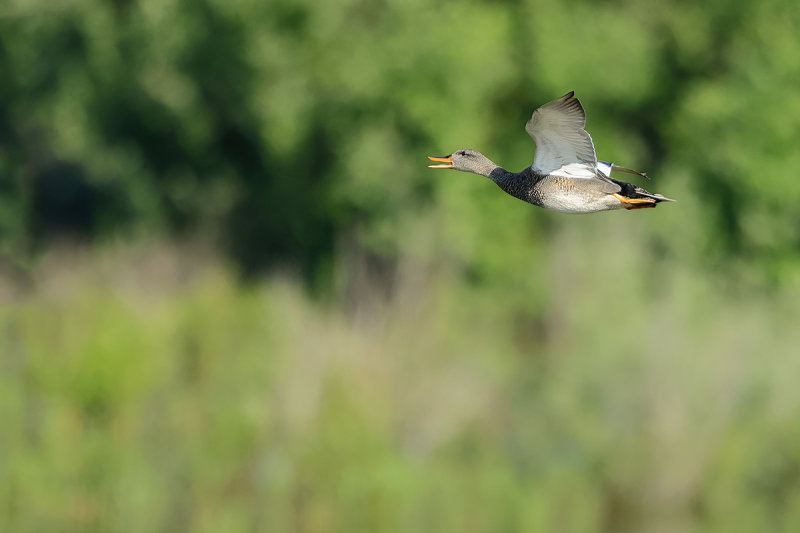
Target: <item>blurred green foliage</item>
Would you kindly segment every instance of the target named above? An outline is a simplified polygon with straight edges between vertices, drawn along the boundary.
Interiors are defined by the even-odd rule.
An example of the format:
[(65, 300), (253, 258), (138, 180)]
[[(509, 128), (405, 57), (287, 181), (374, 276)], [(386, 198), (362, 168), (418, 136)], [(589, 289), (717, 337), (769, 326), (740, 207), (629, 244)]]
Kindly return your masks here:
[[(800, 396), (796, 388), (800, 276), (800, 185), (793, 173), (800, 159), (800, 11), (790, 0), (684, 2), (523, 0), (514, 2), (169, 0), (10, 0), (0, 5), (0, 460), (0, 531), (609, 531), (796, 531), (800, 525)], [(679, 200), (654, 210), (575, 216), (546, 212), (508, 197), (477, 176), (426, 169), (426, 157), (474, 147), (512, 171), (529, 165), (535, 148), (522, 128), (534, 108), (573, 89), (582, 100), (599, 157), (648, 172), (647, 188)]]
[[(154, 248), (100, 253), (51, 252), (38, 268), (40, 279), (16, 309), (0, 311), (0, 528), (5, 531), (537, 531), (574, 532), (611, 531), (794, 531), (800, 523), (800, 397), (796, 385), (800, 331), (795, 327), (800, 284), (774, 298), (736, 298), (680, 267), (661, 274), (660, 288), (633, 280), (626, 291), (605, 282), (610, 269), (630, 276), (650, 263), (647, 250), (603, 243), (601, 228), (587, 233), (576, 225), (545, 246), (542, 264), (552, 275), (541, 291), (544, 311), (532, 317), (494, 301), (498, 297), (444, 275), (423, 278), (410, 263), (395, 280), (402, 295), (386, 301), (361, 285), (346, 306), (325, 309), (310, 302), (296, 283), (278, 280), (242, 286), (231, 270), (183, 251)], [(576, 249), (596, 254), (595, 264), (572, 262)]]

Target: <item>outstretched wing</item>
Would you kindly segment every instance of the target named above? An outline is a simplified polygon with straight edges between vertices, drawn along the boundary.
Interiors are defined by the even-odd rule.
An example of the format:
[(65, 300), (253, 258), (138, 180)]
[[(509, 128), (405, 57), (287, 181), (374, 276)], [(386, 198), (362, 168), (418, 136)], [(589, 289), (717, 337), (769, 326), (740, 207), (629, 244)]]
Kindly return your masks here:
[(536, 144), (536, 151), (532, 169), (540, 173), (561, 176), (569, 178), (598, 178), (596, 154), (591, 137), (585, 129), (585, 111), (572, 90), (559, 99), (548, 103), (535, 110), (526, 125), (526, 130)]

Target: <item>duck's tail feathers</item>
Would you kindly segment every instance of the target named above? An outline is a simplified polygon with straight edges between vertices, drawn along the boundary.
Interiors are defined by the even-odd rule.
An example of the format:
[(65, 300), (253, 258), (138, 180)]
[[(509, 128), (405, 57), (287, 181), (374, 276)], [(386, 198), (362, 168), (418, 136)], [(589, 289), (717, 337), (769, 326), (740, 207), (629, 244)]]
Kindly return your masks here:
[(621, 189), (615, 196), (623, 203), (626, 204), (626, 209), (637, 209), (641, 208), (654, 207), (661, 202), (675, 202), (675, 200), (666, 197), (660, 194), (651, 193), (642, 188), (632, 184), (612, 179), (615, 183), (619, 185)]
[(636, 187), (635, 190), (637, 197), (639, 196), (655, 200), (655, 203), (664, 202), (676, 202), (676, 200), (668, 198), (660, 194), (651, 193), (639, 187)]

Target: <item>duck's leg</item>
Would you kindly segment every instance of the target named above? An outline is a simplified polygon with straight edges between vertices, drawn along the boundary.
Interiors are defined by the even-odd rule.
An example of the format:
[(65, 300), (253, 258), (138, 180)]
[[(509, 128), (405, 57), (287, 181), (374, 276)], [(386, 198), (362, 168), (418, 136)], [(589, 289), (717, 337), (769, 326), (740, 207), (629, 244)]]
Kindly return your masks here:
[(613, 193), (613, 196), (626, 205), (626, 209), (630, 210), (633, 209), (650, 208), (655, 206), (657, 202), (653, 199), (647, 198), (629, 198), (621, 195), (617, 193)]

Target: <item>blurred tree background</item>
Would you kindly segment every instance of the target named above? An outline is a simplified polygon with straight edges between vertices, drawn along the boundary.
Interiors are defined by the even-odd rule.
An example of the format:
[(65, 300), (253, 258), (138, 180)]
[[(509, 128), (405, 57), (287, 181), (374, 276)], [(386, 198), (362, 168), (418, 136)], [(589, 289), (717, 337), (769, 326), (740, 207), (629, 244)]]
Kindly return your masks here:
[[(0, 5), (0, 512), (2, 531), (553, 531), (562, 532), (797, 531), (800, 526), (800, 329), (800, 181), (793, 175), (800, 166), (800, 10), (789, 0), (687, 2), (526, 0), (503, 2), (244, 0), (7, 0)], [(508, 197), (478, 176), (428, 170), (426, 157), (471, 146), (515, 172), (531, 163), (534, 148), (523, 127), (534, 108), (573, 89), (583, 102), (599, 156), (652, 175), (645, 187), (679, 200), (655, 210), (572, 216), (540, 210)]]

